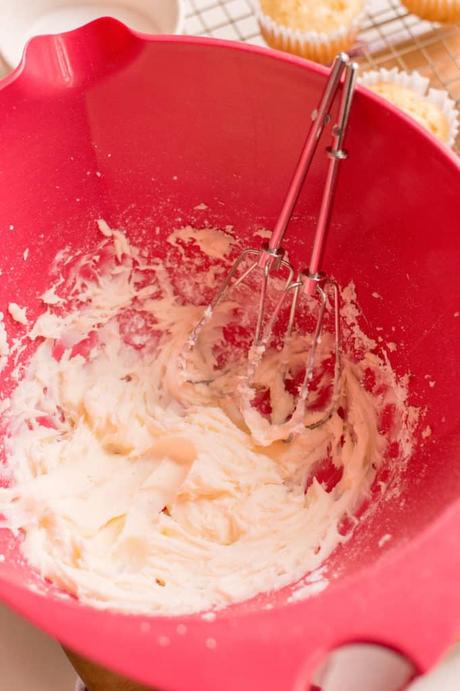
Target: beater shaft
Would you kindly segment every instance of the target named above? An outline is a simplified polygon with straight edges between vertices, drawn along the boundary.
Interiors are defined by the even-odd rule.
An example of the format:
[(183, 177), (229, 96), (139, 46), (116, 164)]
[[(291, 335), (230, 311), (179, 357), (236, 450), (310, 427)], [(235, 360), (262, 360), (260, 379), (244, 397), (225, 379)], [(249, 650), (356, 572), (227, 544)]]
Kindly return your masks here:
[(337, 176), (340, 162), (348, 157), (343, 147), (344, 138), (347, 128), (356, 82), (358, 67), (356, 63), (349, 63), (346, 67), (345, 78), (337, 123), (333, 129), (334, 140), (332, 146), (327, 149), (330, 160), (314, 240), (312, 252), (306, 278), (306, 289), (311, 296), (315, 290), (316, 277), (320, 276), (321, 261), (325, 245), (336, 186)]
[[(330, 121), (330, 111), (338, 89), (343, 72), (349, 62), (349, 56), (344, 53), (339, 53), (335, 60), (318, 106), (312, 114), (313, 121), (306, 138), (303, 150), (290, 183), (284, 203), (269, 242), (260, 248), (249, 248), (243, 251), (233, 264), (222, 285), (192, 331), (187, 341), (188, 350), (195, 346), (200, 334), (230, 287), (234, 288), (242, 283), (259, 267), (263, 272), (257, 319), (253, 344), (257, 346), (261, 340), (269, 278), (272, 270), (286, 269), (285, 287), (286, 291), (292, 283), (295, 273), (293, 266), (285, 258), (281, 245), (284, 235), (313, 159), (320, 138), (325, 127)], [(232, 283), (240, 267), (246, 260), (254, 258), (253, 263)]]
[[(304, 289), (306, 294), (312, 296), (322, 284), (326, 282), (327, 276), (321, 272), (321, 262), (327, 237), (334, 198), (339, 167), (339, 163), (347, 158), (347, 153), (343, 147), (343, 143), (347, 128), (356, 82), (358, 67), (357, 63), (347, 63), (345, 67), (345, 77), (337, 121), (333, 128), (333, 143), (326, 150), (330, 159), (315, 233), (313, 242), (313, 246), (308, 267), (298, 273), (297, 280), (286, 288), (294, 291), (287, 331), (287, 336), (291, 335), (300, 290)], [(268, 323), (262, 341), (267, 342), (284, 301), (284, 296), (282, 295)], [(320, 315), (324, 314), (324, 309), (320, 309)]]
[(262, 251), (259, 262), (262, 267), (267, 263), (271, 263), (284, 255), (281, 245), (294, 208), (301, 192), (318, 144), (325, 126), (330, 121), (330, 110), (333, 102), (344, 70), (350, 58), (344, 53), (339, 53), (335, 59), (328, 80), (317, 109), (312, 112), (312, 124), (308, 133), (303, 149), (293, 176), (282, 208), (268, 244)]
[(330, 287), (332, 294), (333, 314), (334, 352), (335, 361), (331, 401), (327, 409), (321, 417), (312, 424), (306, 426), (312, 430), (325, 422), (331, 415), (336, 406), (339, 390), (341, 367), (340, 303), (338, 284), (321, 272), (321, 262), (328, 231), (340, 162), (346, 159), (348, 154), (343, 147), (344, 138), (347, 130), (350, 112), (356, 85), (358, 67), (357, 63), (349, 63), (346, 67), (345, 77), (337, 122), (333, 129), (333, 144), (325, 150), (330, 158), (313, 245), (309, 266), (308, 270), (299, 272), (297, 282), (292, 286), (294, 291), (287, 331), (287, 339), (291, 337), (298, 302), (301, 290), (310, 297), (317, 293), (320, 301), (319, 311), (306, 364), (304, 379), (300, 387), (296, 406), (290, 421), (287, 426), (292, 427), (304, 420), (307, 400), (317, 358), (317, 351), (321, 338), (328, 299), (326, 291)]

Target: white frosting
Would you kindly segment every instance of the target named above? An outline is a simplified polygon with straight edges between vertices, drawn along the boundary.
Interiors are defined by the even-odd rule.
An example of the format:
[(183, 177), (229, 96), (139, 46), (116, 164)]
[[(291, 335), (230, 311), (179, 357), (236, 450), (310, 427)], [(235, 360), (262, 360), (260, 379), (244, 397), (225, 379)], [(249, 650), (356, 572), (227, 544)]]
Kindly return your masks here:
[(8, 306), (8, 311), (12, 319), (18, 323), (22, 325), (27, 325), (28, 323), (26, 312), (26, 308), (20, 306), (14, 302), (10, 302)]
[(6, 364), (10, 353), (10, 349), (6, 330), (4, 322), (4, 316), (2, 312), (0, 312), (0, 373)]
[[(41, 574), (90, 605), (134, 612), (178, 614), (216, 608), (294, 582), (318, 567), (343, 538), (337, 531), (341, 518), (355, 510), (370, 488), (388, 441), (378, 432), (378, 416), (389, 395), (394, 403), (392, 371), (374, 355), (354, 364), (345, 360), (340, 402), (347, 413), (345, 421), (337, 412), (320, 428), (297, 435), (289, 442), (277, 441), (265, 447), (259, 446), (240, 420), (235, 382), (242, 365), (238, 363), (225, 376), (216, 377), (213, 347), (223, 335), (225, 309), (208, 328), (194, 356), (193, 367), (213, 384), (193, 384), (178, 377), (177, 362), (191, 329), (203, 312), (203, 307), (183, 303), (175, 294), (167, 261), (150, 260), (122, 234), (99, 222), (103, 238), (92, 254), (79, 259), (64, 282), (46, 292), (48, 307), (30, 329), (29, 339), (40, 339), (5, 413), (8, 425), (7, 451), (10, 488), (0, 490), (0, 505), (9, 527), (23, 533), (22, 553)], [(215, 247), (228, 251), (232, 245), (225, 233), (215, 234), (189, 229), (174, 233), (169, 241), (192, 240), (211, 257), (215, 256)], [(325, 457), (344, 473), (330, 493), (314, 478), (305, 494), (306, 479)], [(366, 392), (360, 383), (365, 368), (371, 366), (381, 384), (378, 399)], [(305, 587), (297, 597), (311, 595), (323, 588), (323, 584)], [(190, 281), (199, 281), (196, 272), (189, 270)], [(396, 408), (403, 409), (401, 395)]]
[[(168, 241), (171, 245), (181, 247), (177, 241), (179, 240), (184, 243), (193, 242), (210, 258), (221, 258), (227, 256), (231, 250), (232, 246), (235, 242), (234, 238), (230, 234), (214, 228), (205, 228), (197, 230), (189, 226), (185, 226), (172, 232), (168, 238)], [(194, 208), (208, 208), (205, 206), (201, 205)], [(183, 249), (181, 253), (185, 256)]]

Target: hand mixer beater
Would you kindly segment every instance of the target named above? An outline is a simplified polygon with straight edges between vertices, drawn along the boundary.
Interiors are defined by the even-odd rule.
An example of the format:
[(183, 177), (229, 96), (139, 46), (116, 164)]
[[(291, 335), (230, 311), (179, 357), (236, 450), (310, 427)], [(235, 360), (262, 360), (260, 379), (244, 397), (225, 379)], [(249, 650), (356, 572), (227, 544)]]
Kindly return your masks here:
[[(336, 57), (318, 107), (312, 114), (312, 122), (298, 163), (293, 176), (280, 214), (269, 241), (259, 249), (247, 248), (237, 258), (216, 295), (190, 334), (186, 347), (189, 352), (196, 346), (201, 334), (218, 307), (228, 296), (229, 291), (242, 285), (259, 272), (261, 281), (254, 335), (248, 355), (246, 372), (240, 385), (240, 412), (257, 442), (261, 444), (268, 444), (277, 439), (285, 439), (306, 428), (318, 427), (329, 418), (337, 406), (341, 372), (340, 316), (339, 291), (337, 284), (321, 270), (322, 257), (328, 230), (339, 165), (348, 156), (343, 147), (357, 77), (357, 65), (349, 60), (346, 54), (341, 53)], [(311, 336), (309, 351), (306, 355), (304, 376), (298, 388), (297, 399), (285, 421), (275, 424), (262, 417), (252, 404), (254, 396), (253, 382), (257, 370), (269, 344), (282, 308), (289, 296), (291, 302), (282, 350), (284, 355), (281, 359), (286, 377), (289, 369), (289, 350), (300, 299), (304, 296), (310, 305), (314, 298), (316, 313), (315, 323)], [(324, 129), (331, 120), (331, 111), (344, 73), (344, 77), (336, 125), (332, 127), (333, 143), (325, 150), (330, 159), (327, 172), (309, 265), (304, 270), (296, 271), (281, 246), (287, 228)], [(308, 424), (305, 420), (308, 401), (325, 319), (325, 312), (330, 309), (332, 317), (332, 326), (334, 363), (330, 398), (327, 407)], [(269, 307), (267, 299), (270, 283), (276, 280), (281, 283), (280, 297)]]

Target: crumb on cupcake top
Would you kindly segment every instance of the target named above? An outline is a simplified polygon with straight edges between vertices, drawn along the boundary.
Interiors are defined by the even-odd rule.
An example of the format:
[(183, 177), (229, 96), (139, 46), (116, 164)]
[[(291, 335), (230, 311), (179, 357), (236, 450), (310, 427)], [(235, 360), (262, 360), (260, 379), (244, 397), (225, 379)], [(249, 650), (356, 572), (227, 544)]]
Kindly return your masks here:
[(444, 112), (437, 106), (425, 97), (418, 94), (414, 91), (399, 84), (380, 82), (368, 86), (369, 89), (382, 96), (398, 107), (407, 114), (413, 117), (416, 121), (427, 129), (436, 137), (443, 142), (447, 144), (449, 137), (449, 124), (448, 119)]
[(301, 31), (328, 32), (337, 30), (343, 27), (347, 28), (362, 10), (364, 5), (364, 0), (260, 0), (261, 10), (279, 24), (288, 28)]

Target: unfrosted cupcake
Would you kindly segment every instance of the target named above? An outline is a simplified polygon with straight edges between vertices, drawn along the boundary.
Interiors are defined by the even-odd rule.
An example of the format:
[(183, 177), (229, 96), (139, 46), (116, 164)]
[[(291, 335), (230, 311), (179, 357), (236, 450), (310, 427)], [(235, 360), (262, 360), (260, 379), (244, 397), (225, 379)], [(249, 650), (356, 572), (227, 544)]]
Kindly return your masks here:
[(364, 0), (254, 0), (256, 13), (262, 33), (267, 43), (272, 47), (293, 53), (324, 64), (330, 64), (338, 52), (349, 50), (355, 40), (364, 6)]
[(390, 70), (382, 69), (365, 73), (360, 79), (360, 83), (394, 104), (428, 130), (441, 141), (449, 146), (453, 146), (459, 129), (458, 113), (455, 104), (446, 91), (429, 88), (429, 80), (416, 72), (408, 73), (394, 69)]
[(401, 0), (403, 5), (412, 13), (426, 20), (440, 22), (448, 22), (452, 23), (460, 21), (460, 0)]

